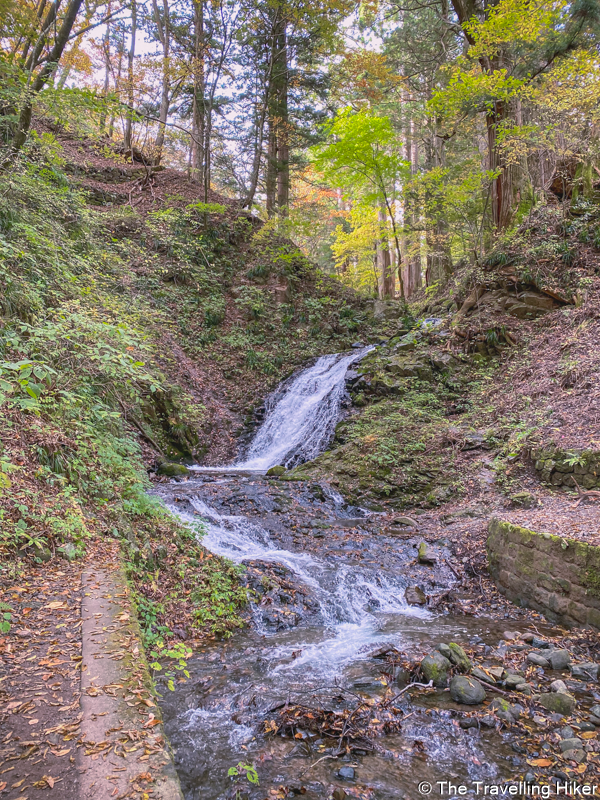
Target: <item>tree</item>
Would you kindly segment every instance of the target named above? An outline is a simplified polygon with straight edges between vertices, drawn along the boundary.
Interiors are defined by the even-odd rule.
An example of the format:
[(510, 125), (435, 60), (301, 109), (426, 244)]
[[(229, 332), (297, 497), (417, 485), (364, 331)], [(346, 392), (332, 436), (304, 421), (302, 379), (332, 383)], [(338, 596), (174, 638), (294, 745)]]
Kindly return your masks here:
[[(405, 288), (401, 270), (402, 256), (398, 226), (394, 209), (397, 183), (400, 177), (409, 174), (410, 167), (399, 155), (399, 146), (389, 118), (377, 116), (364, 109), (356, 112), (349, 108), (339, 112), (329, 129), (329, 142), (315, 149), (316, 160), (315, 165), (331, 183), (356, 196), (360, 196), (363, 202), (371, 202), (376, 207), (384, 207), (391, 229), (396, 254), (401, 298), (405, 300)], [(390, 271), (391, 262), (386, 258), (382, 257), (384, 291), (388, 291), (391, 284)]]

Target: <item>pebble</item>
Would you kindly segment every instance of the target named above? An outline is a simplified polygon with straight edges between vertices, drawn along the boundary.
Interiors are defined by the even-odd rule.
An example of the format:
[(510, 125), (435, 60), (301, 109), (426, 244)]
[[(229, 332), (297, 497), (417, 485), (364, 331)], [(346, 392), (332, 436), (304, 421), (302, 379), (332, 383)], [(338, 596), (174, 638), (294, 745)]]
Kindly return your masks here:
[(568, 691), (566, 684), (561, 680), (554, 680), (550, 685), (551, 691), (556, 692), (560, 692), (567, 693)]
[(573, 729), (569, 726), (565, 726), (559, 730), (559, 736), (563, 739), (570, 739), (574, 737), (575, 733)]
[(596, 704), (590, 708), (590, 714), (598, 718), (600, 718), (600, 705)]
[(351, 767), (345, 766), (339, 769), (337, 774), (340, 779), (347, 780), (355, 780), (355, 770)]
[(580, 732), (590, 732), (595, 731), (596, 727), (593, 723), (589, 722), (583, 722), (579, 723)]
[(530, 772), (527, 772), (524, 777), (524, 781), (527, 783), (534, 783), (536, 779), (534, 773)]
[(547, 721), (545, 718), (538, 715), (534, 715), (532, 719), (538, 726), (542, 727), (546, 727), (547, 723)]

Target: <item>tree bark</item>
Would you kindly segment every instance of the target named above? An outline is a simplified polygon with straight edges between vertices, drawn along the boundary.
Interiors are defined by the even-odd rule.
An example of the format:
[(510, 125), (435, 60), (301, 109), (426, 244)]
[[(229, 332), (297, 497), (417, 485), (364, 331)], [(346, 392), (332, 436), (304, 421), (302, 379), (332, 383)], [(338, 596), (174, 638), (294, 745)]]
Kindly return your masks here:
[(55, 42), (41, 69), (33, 81), (29, 89), (28, 97), (21, 111), (17, 129), (13, 142), (11, 155), (3, 166), (8, 166), (23, 146), (27, 138), (31, 124), (33, 109), (33, 99), (42, 89), (58, 64), (63, 53), (82, 4), (84, 0), (70, 0), (61, 25), (56, 35)]
[(194, 0), (194, 64), (193, 68), (194, 78), (193, 113), (193, 133), (191, 166), (194, 177), (202, 179), (204, 162), (205, 112), (205, 102), (204, 98), (205, 86), (204, 61), (204, 0)]
[(127, 99), (129, 110), (126, 119), (124, 138), (125, 151), (132, 151), (132, 128), (133, 124), (132, 115), (132, 111), (134, 104), (134, 70), (135, 50), (137, 30), (137, 0), (131, 0), (131, 39), (128, 54), (127, 87)]
[(161, 20), (160, 12), (157, 4), (157, 0), (153, 0), (153, 12), (163, 52), (163, 61), (161, 95), (161, 101), (159, 115), (159, 125), (154, 145), (155, 154), (154, 161), (156, 165), (160, 164), (164, 143), (167, 117), (169, 112), (170, 98), (170, 20), (168, 0), (163, 0), (163, 19)]

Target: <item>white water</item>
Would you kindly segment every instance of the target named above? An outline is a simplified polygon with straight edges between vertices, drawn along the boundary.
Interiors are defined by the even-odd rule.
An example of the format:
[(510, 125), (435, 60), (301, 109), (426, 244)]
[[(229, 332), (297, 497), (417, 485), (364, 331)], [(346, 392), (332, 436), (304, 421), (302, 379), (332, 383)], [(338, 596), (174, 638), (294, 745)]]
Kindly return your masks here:
[(368, 347), (346, 355), (334, 354), (321, 357), (313, 366), (302, 371), (285, 389), (282, 397), (278, 392), (267, 403), (267, 415), (255, 436), (244, 460), (235, 465), (236, 469), (257, 470), (266, 470), (273, 466), (282, 464), (288, 467), (314, 458), (325, 449), (331, 438), (340, 415), (340, 408), (345, 389), (344, 378), (350, 365), (364, 357), (372, 347)]
[[(360, 652), (368, 645), (398, 638), (395, 632), (383, 633), (381, 629), (387, 614), (426, 619), (431, 615), (422, 609), (407, 605), (404, 599), (405, 581), (399, 576), (383, 575), (375, 571), (343, 564), (329, 564), (305, 553), (288, 551), (277, 547), (263, 528), (242, 516), (222, 515), (199, 498), (189, 498), (191, 504), (205, 523), (208, 532), (201, 541), (210, 551), (238, 563), (255, 560), (282, 564), (294, 574), (299, 585), (306, 586), (319, 605), (321, 634), (315, 642), (315, 631), (313, 625), (308, 642), (301, 639), (307, 634), (300, 629), (296, 635), (292, 634), (292, 642), (276, 644), (269, 656), (280, 664), (274, 671), (297, 672), (307, 669), (332, 676), (336, 674), (341, 666), (366, 656)], [(187, 522), (198, 519), (180, 511), (174, 504), (169, 508)], [(303, 652), (291, 662), (286, 664), (286, 658), (299, 649)]]

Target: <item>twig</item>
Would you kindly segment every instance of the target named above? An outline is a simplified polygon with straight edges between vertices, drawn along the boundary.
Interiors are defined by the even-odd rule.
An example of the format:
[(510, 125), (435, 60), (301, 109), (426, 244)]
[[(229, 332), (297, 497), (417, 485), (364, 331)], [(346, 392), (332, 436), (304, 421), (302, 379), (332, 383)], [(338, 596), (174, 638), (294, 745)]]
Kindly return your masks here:
[(589, 497), (596, 498), (600, 498), (600, 491), (594, 490), (589, 490), (585, 491), (581, 489), (581, 488), (573, 476), (573, 480), (578, 491), (579, 499), (572, 508), (577, 508), (583, 500)]
[(409, 684), (405, 687), (398, 693), (389, 700), (385, 701), (382, 705), (383, 707), (387, 707), (409, 689), (414, 687), (427, 688), (433, 688), (433, 681), (431, 681), (427, 684), (416, 682)]
[(299, 773), (299, 777), (303, 775), (318, 764), (324, 760), (329, 759), (338, 758), (340, 754), (339, 752), (336, 754), (326, 755), (322, 757), (312, 764), (307, 767), (306, 769)]

